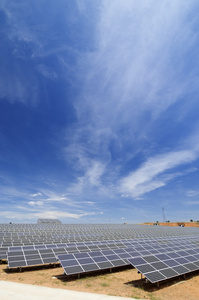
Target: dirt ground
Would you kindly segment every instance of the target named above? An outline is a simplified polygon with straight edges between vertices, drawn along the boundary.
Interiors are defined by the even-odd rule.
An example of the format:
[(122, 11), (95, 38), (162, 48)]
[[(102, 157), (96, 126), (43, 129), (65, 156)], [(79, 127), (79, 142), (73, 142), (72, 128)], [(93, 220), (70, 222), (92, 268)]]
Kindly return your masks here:
[(25, 269), (21, 272), (8, 270), (6, 264), (0, 264), (0, 280), (10, 281), (56, 288), (61, 288), (71, 290), (118, 296), (155, 300), (199, 300), (199, 272), (192, 273), (191, 275), (186, 275), (186, 279), (180, 278), (161, 283), (159, 288), (155, 285), (149, 283), (145, 283), (144, 279), (141, 280), (141, 275), (137, 273), (136, 269), (130, 268), (123, 268), (115, 270), (111, 273), (109, 271), (103, 272), (99, 272), (87, 275), (81, 275), (80, 279), (75, 276), (68, 277), (63, 274), (63, 269), (60, 267), (50, 268), (48, 267), (44, 268)]
[[(159, 222), (158, 224), (162, 226), (166, 226), (177, 227), (181, 225), (183, 225), (185, 227), (199, 227), (199, 222), (171, 222), (167, 223)], [(152, 225), (155, 223), (145, 222), (147, 223), (143, 223), (142, 225)]]

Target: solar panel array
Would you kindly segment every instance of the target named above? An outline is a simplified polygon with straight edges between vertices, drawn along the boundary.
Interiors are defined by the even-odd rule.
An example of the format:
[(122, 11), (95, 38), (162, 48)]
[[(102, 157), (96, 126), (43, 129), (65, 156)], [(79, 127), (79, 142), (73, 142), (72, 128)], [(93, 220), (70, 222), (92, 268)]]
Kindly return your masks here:
[(59, 224), (0, 224), (0, 259), (6, 259), (6, 255), (8, 250), (8, 247), (13, 246), (38, 245), (76, 242), (95, 241), (126, 239), (144, 238), (156, 236), (170, 236), (191, 235), (189, 234), (197, 235), (197, 228), (189, 229), (191, 228), (184, 228), (183, 232), (180, 228), (163, 228), (159, 226), (151, 227), (152, 226), (130, 225), (131, 224), (122, 225), (92, 224), (94, 225), (82, 224)]
[(150, 281), (154, 283), (180, 275), (188, 273), (199, 269), (199, 228), (193, 228), (168, 227), (156, 226), (139, 225), (123, 224), (119, 225), (113, 224), (63, 224), (55, 221), (50, 223), (46, 222), (34, 224), (0, 224), (0, 259), (7, 259), (9, 268), (33, 266), (60, 262), (64, 270), (67, 275), (76, 274), (128, 265), (132, 265)]
[(199, 269), (199, 247), (194, 249), (183, 251), (169, 252), (165, 254), (154, 255), (128, 259), (129, 262), (152, 283), (158, 282), (191, 272)]
[(61, 223), (61, 221), (57, 219), (39, 219), (38, 218), (37, 223), (41, 224), (39, 223), (44, 224), (54, 224), (57, 223), (55, 224), (59, 223), (57, 224)]
[[(67, 275), (75, 274), (77, 270), (79, 274), (86, 272), (89, 266), (85, 266), (85, 264), (91, 264), (92, 270), (98, 270), (104, 268), (109, 268), (131, 264), (151, 282), (154, 283), (190, 272), (199, 269), (199, 248), (196, 244), (195, 238), (188, 237), (183, 239), (177, 238), (142, 240), (135, 240), (133, 244), (130, 247), (112, 250), (98, 251), (94, 252), (84, 253), (85, 257), (90, 258), (87, 260), (82, 260), (74, 254), (75, 255), (58, 255), (58, 257), (64, 270)], [(98, 264), (98, 262), (103, 262), (105, 265)], [(186, 250), (179, 250), (184, 249)]]
[(10, 247), (7, 254), (8, 266), (10, 268), (39, 265), (53, 263), (57, 263), (57, 256), (61, 254), (79, 253), (96, 251), (105, 250), (118, 249), (121, 247), (125, 247), (124, 243), (117, 241), (109, 241), (105, 242), (96, 242), (90, 243), (92, 242), (82, 243), (76, 243), (76, 245), (67, 244), (47, 245), (28, 246), (18, 247)]

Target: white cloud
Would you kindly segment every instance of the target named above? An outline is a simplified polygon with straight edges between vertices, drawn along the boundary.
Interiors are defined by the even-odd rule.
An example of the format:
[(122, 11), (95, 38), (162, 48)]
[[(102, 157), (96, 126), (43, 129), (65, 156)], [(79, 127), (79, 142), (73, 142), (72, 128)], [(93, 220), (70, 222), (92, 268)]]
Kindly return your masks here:
[(59, 210), (52, 211), (48, 211), (48, 210), (40, 212), (26, 212), (26, 213), (18, 211), (18, 212), (9, 210), (11, 211), (6, 211), (0, 212), (0, 216), (1, 216), (7, 219), (11, 219), (24, 220), (29, 219), (27, 220), (42, 218), (67, 218), (78, 219), (82, 217), (87, 215), (87, 213), (82, 214), (78, 214), (66, 212), (58, 211)]
[(194, 197), (199, 195), (199, 191), (195, 190), (191, 190), (187, 191), (187, 196), (190, 197)]
[(196, 201), (192, 200), (194, 201), (188, 201), (184, 204), (189, 205), (199, 205), (199, 200), (194, 200)]
[(75, 183), (70, 186), (67, 190), (68, 193), (82, 194), (84, 192), (90, 190), (102, 190), (102, 188), (105, 192), (106, 187), (104, 186), (103, 185), (101, 180), (106, 170), (106, 166), (100, 162), (91, 159), (87, 161), (87, 165), (85, 162), (82, 168), (81, 172), (83, 172), (83, 175), (78, 177)]
[(31, 201), (27, 203), (31, 206), (41, 206), (45, 203), (42, 201)]
[[(21, 221), (28, 220), (36, 220), (39, 218), (46, 218), (75, 219), (80, 219), (84, 217), (94, 215), (103, 214), (103, 212), (88, 212), (82, 211), (75, 213), (60, 210), (56, 209), (52, 210), (44, 209), (40, 210), (30, 209), (28, 210), (24, 207), (20, 207), (20, 206), (15, 210), (5, 210), (0, 212), (0, 217), (5, 218), (3, 219), (8, 219), (23, 220)], [(26, 212), (24, 215), (24, 210), (26, 210)]]
[[(192, 81), (194, 74), (190, 74), (182, 75), (183, 62), (176, 60), (176, 52), (180, 55), (185, 54), (194, 41), (190, 37), (193, 23), (185, 23), (185, 17), (191, 7), (190, 4), (184, 1), (162, 1), (158, 3), (153, 1), (126, 1), (118, 0), (109, 2), (104, 1), (101, 10), (101, 18), (98, 24), (98, 29), (96, 37), (96, 51), (88, 54), (85, 61), (87, 72), (84, 72), (85, 81), (84, 96), (84, 101), (77, 102), (77, 110), (81, 116), (86, 115), (87, 110), (89, 116), (93, 116), (93, 121), (97, 120), (98, 125), (102, 128), (111, 127), (115, 127), (122, 122), (128, 122), (132, 125), (131, 130), (135, 133), (138, 129), (136, 125), (144, 117), (144, 113), (149, 112), (156, 118), (171, 105), (177, 101), (181, 101), (183, 94), (188, 86), (196, 89), (198, 80)], [(175, 64), (172, 63), (175, 58)]]
[(36, 197), (41, 196), (43, 195), (39, 192), (37, 193), (36, 193), (29, 195), (32, 197)]
[(53, 80), (57, 79), (58, 76), (56, 72), (52, 69), (51, 69), (43, 64), (40, 64), (37, 68), (40, 73), (45, 77), (49, 78), (49, 79)]
[(37, 218), (71, 218), (76, 219), (80, 218), (85, 215), (87, 214), (78, 214), (66, 212), (60, 211), (56, 211), (56, 210), (54, 211), (45, 211), (36, 213)]
[[(193, 31), (194, 21), (190, 22), (185, 18), (194, 5), (195, 1), (162, 1), (158, 3), (151, 1), (128, 1), (117, 0), (109, 2), (102, 1), (100, 20), (96, 21), (96, 46), (94, 51), (78, 57), (81, 77), (83, 82), (80, 96), (76, 100), (75, 105), (79, 124), (67, 131), (65, 154), (66, 161), (71, 162), (76, 169), (84, 174), (78, 177), (78, 182), (71, 188), (79, 194), (90, 185), (100, 186), (103, 176), (108, 173), (113, 183), (116, 179), (121, 164), (133, 158), (134, 154), (142, 151), (142, 141), (151, 140), (147, 130), (154, 125), (154, 123), (167, 109), (178, 101), (183, 102), (183, 96), (187, 89), (194, 91), (198, 88), (198, 81), (197, 70), (194, 66), (191, 71), (184, 75), (183, 68), (185, 68), (184, 61), (178, 57), (185, 57), (194, 43)], [(156, 179), (157, 175), (189, 161), (194, 154), (190, 151), (178, 152), (171, 152), (162, 156), (150, 159), (136, 172), (136, 176), (130, 175), (123, 180), (121, 189), (124, 195), (139, 195), (165, 185), (171, 178), (179, 175), (168, 174), (163, 177)], [(113, 140), (117, 149), (118, 165), (111, 166), (112, 156), (110, 145)], [(133, 150), (124, 154), (126, 145), (131, 145)], [(96, 161), (103, 165), (102, 169), (95, 167)], [(172, 145), (174, 149), (178, 147), (179, 140), (176, 138), (176, 145)], [(93, 168), (93, 155), (95, 159)], [(118, 157), (122, 153), (123, 157)], [(106, 183), (106, 187), (111, 184)], [(108, 187), (109, 191), (114, 192)]]
[(77, 204), (74, 200), (68, 197), (67, 196), (67, 195), (60, 192), (59, 193), (55, 191), (52, 187), (52, 189), (42, 188), (41, 186), (40, 190), (41, 191), (30, 195), (31, 196), (26, 198), (29, 199), (31, 198), (29, 197), (37, 198), (37, 201), (30, 201), (29, 204), (32, 203), (33, 205), (37, 203), (42, 203), (46, 205), (49, 205), (49, 203), (56, 203), (65, 204), (69, 206), (76, 206)]
[(136, 171), (132, 172), (121, 180), (119, 186), (119, 190), (125, 195), (129, 195), (133, 197), (139, 197), (139, 196), (163, 186), (170, 180), (182, 174), (178, 173), (167, 174), (169, 173), (163, 174), (166, 172), (175, 168), (175, 167), (190, 163), (195, 160), (198, 156), (194, 151), (188, 150), (186, 151), (180, 151), (172, 152), (160, 155), (150, 158), (139, 168)]
[(17, 188), (13, 186), (15, 184), (11, 181), (8, 181), (6, 185), (0, 185), (0, 195), (2, 195), (4, 197), (9, 197), (10, 199), (23, 198), (21, 199), (26, 198), (28, 197), (29, 199), (29, 193), (27, 193), (27, 191), (23, 189)]
[(81, 204), (85, 205), (84, 204), (91, 206), (93, 206), (97, 203), (90, 201), (81, 201)]
[(103, 175), (105, 168), (105, 167), (102, 163), (95, 161), (94, 161), (90, 168), (87, 169), (84, 178), (88, 183), (92, 185), (97, 186), (101, 184), (101, 180), (100, 180), (102, 175)]

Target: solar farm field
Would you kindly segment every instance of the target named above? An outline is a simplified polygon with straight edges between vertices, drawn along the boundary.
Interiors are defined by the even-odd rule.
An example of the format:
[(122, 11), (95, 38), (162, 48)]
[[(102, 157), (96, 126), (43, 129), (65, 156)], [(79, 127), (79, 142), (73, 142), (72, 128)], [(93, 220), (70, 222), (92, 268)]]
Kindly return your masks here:
[[(133, 293), (140, 297), (152, 297), (150, 293), (160, 294), (158, 299), (169, 299), (163, 297), (162, 289), (173, 289), (176, 284), (180, 286), (189, 284), (190, 280), (196, 282), (199, 274), (199, 228), (173, 227), (121, 224), (63, 224), (58, 220), (41, 219), (37, 224), (0, 224), (0, 258), (3, 263), (1, 267), (1, 280), (25, 281), (30, 283), (47, 285), (52, 281), (53, 286), (96, 292), (96, 286), (99, 292), (131, 297)], [(119, 276), (121, 285), (119, 291), (116, 282)], [(34, 276), (29, 274), (35, 274), (36, 278), (34, 283)], [(95, 287), (92, 285), (96, 281)]]

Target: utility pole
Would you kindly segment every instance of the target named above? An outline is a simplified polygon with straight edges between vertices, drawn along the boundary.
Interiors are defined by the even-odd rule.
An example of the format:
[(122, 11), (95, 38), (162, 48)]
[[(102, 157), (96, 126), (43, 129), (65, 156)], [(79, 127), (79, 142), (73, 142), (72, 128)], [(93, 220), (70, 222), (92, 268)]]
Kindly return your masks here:
[(164, 224), (166, 221), (166, 220), (164, 208), (162, 208), (163, 220)]

